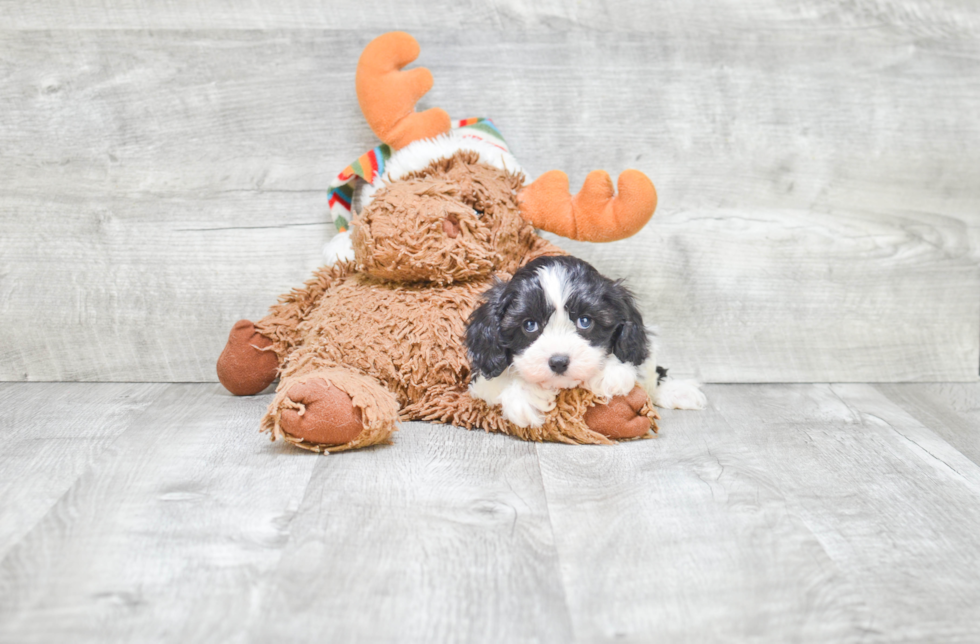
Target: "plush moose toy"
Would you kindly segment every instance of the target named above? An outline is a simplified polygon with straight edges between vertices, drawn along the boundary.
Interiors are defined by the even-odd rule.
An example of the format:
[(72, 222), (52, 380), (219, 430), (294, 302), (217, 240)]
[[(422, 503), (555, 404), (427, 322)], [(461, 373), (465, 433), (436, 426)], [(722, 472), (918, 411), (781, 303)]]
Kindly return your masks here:
[[(236, 323), (216, 366), (220, 381), (234, 395), (251, 395), (263, 390), (279, 377), (277, 392), (262, 422), (263, 429), (300, 447), (317, 451), (339, 451), (386, 442), (400, 420), (423, 420), (501, 432), (525, 439), (598, 444), (648, 435), (658, 417), (639, 385), (629, 395), (600, 400), (584, 389), (563, 390), (541, 427), (519, 427), (504, 419), (498, 409), (470, 396), (466, 387), (470, 374), (464, 341), (466, 320), (496, 278), (504, 279), (536, 257), (566, 253), (535, 234), (535, 227), (572, 239), (603, 242), (625, 238), (639, 231), (652, 215), (658, 199), (652, 182), (641, 172), (629, 169), (619, 176), (617, 196), (608, 173), (592, 171), (578, 195), (570, 195), (565, 173), (551, 170), (529, 185), (496, 128), (484, 118), (453, 122), (441, 108), (415, 113), (414, 104), (433, 86), (428, 69), (400, 70), (419, 56), (418, 43), (407, 33), (393, 32), (378, 37), (366, 47), (357, 65), (357, 96), (367, 122), (384, 143), (343, 172), (329, 189), (331, 212), (341, 232), (329, 244), (337, 261), (318, 270), (303, 287), (283, 296), (266, 317), (254, 324), (246, 320)], [(361, 209), (346, 230), (357, 186)]]

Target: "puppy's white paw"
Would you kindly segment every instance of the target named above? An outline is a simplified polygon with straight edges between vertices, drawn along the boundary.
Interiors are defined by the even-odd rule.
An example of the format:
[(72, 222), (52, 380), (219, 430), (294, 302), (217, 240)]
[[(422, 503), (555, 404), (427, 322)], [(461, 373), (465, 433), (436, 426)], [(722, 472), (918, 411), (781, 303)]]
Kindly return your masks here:
[(525, 401), (511, 400), (502, 403), (502, 414), (505, 419), (520, 427), (540, 427), (544, 421), (544, 414)]
[(468, 388), (472, 397), (480, 399), (492, 405), (500, 402), (499, 398), (511, 381), (504, 376), (500, 376), (490, 379), (485, 378), (481, 375), (477, 375), (472, 380)]
[(628, 394), (636, 384), (639, 373), (635, 365), (623, 363), (612, 356), (603, 370), (585, 384), (585, 388), (597, 396), (603, 398), (609, 398)]
[(504, 418), (521, 427), (540, 427), (544, 422), (544, 414), (554, 408), (555, 404), (556, 393), (534, 385), (526, 385), (520, 382), (515, 382), (502, 392), (499, 398)]
[(700, 386), (695, 380), (679, 380), (669, 379), (647, 390), (652, 402), (659, 407), (669, 409), (694, 410), (703, 410), (707, 403), (705, 394), (701, 391)]

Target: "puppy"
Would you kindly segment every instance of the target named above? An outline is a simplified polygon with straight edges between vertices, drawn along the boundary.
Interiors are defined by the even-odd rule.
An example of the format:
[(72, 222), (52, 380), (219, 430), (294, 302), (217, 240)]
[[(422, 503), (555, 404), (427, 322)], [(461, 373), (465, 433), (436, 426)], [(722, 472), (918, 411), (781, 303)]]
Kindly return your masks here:
[(681, 388), (687, 396), (658, 397), (667, 370), (658, 369), (651, 359), (649, 335), (631, 293), (619, 282), (608, 279), (582, 259), (566, 256), (536, 258), (517, 271), (509, 282), (498, 282), (484, 294), (484, 301), (471, 315), (465, 336), (471, 365), (470, 394), (491, 404), (500, 404), (504, 418), (524, 428), (541, 426), (546, 412), (553, 408), (559, 389), (583, 387), (602, 398), (628, 394), (639, 380), (644, 381), (654, 403), (666, 402), (691, 408), (703, 408), (704, 396), (693, 382)]

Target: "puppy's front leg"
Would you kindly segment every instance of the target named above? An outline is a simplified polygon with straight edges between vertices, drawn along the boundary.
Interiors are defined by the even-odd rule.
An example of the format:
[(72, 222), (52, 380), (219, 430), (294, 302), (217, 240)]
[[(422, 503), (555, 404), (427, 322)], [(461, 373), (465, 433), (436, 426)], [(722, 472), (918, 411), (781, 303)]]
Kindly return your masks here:
[(623, 396), (629, 394), (637, 383), (638, 377), (638, 369), (634, 364), (624, 363), (614, 356), (610, 355), (607, 360), (602, 370), (584, 384), (584, 388), (601, 398), (609, 399), (616, 396)]
[(504, 391), (500, 398), (500, 402), (504, 418), (521, 427), (540, 427), (544, 422), (544, 414), (555, 407), (557, 391), (545, 389), (537, 385), (519, 380), (514, 380)]
[(506, 374), (488, 380), (479, 375), (470, 386), (470, 394), (491, 404), (500, 404), (502, 411), (502, 417), (520, 427), (540, 427), (544, 422), (545, 414), (554, 408), (558, 391), (549, 390), (518, 378), (514, 378)]

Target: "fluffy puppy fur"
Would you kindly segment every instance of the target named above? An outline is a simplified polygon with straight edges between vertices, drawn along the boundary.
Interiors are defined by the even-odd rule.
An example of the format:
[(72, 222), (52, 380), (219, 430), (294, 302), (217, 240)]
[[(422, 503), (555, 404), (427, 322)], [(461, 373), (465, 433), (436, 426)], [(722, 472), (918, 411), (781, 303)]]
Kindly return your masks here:
[(647, 361), (641, 369), (640, 378), (640, 384), (649, 395), (651, 403), (658, 407), (669, 409), (698, 410), (704, 409), (707, 403), (705, 394), (701, 391), (699, 383), (693, 379), (677, 379), (668, 375), (668, 369), (656, 364), (657, 340), (657, 334), (653, 327), (648, 326), (647, 331), (651, 340), (650, 355)]
[(493, 404), (501, 404), (504, 417), (522, 427), (538, 427), (550, 409), (559, 390), (580, 386), (603, 398), (628, 394), (636, 384), (642, 366), (649, 358), (649, 343), (643, 321), (631, 293), (621, 284), (603, 276), (592, 266), (577, 257), (539, 257), (517, 271), (509, 282), (498, 282), (485, 293), (483, 303), (470, 316), (466, 337), (472, 372), (471, 395)]
[(568, 256), (536, 258), (516, 272), (510, 282), (497, 282), (484, 295), (482, 303), (469, 318), (466, 339), (471, 368), (470, 394), (491, 404), (500, 404), (504, 418), (522, 427), (539, 427), (561, 389), (583, 387), (602, 399), (629, 393), (639, 380), (658, 406), (682, 409), (702, 409), (706, 401), (696, 382), (667, 380), (666, 369), (656, 366), (647, 329), (632, 294), (619, 282), (606, 278), (584, 260)]

